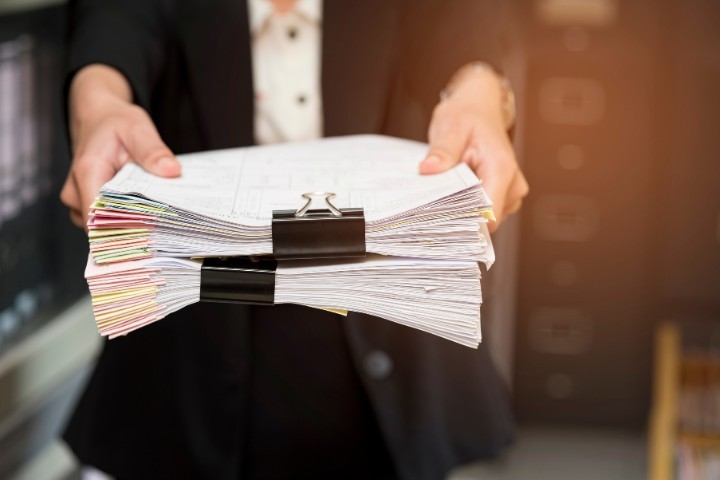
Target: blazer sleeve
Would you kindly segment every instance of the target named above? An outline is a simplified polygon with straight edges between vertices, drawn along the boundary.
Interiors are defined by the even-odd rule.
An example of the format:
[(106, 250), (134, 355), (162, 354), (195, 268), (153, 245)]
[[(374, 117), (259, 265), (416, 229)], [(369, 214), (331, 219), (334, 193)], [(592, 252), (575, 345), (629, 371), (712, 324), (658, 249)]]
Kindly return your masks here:
[(501, 72), (502, 54), (502, 46), (503, 12), (497, 0), (414, 0), (410, 2), (403, 2), (404, 6), (400, 19), (402, 36), (401, 42), (399, 80), (407, 90), (425, 106), (430, 108), (438, 102), (440, 92), (454, 73), (462, 66), (473, 61), (482, 61), (490, 64)]
[(72, 0), (69, 5), (70, 33), (66, 85), (66, 90), (75, 73), (85, 66), (97, 63), (110, 66), (118, 70), (126, 77), (132, 88), (135, 103), (148, 110), (152, 91), (162, 71), (169, 34), (168, 27), (172, 25), (173, 11), (173, 2), (166, 0)]

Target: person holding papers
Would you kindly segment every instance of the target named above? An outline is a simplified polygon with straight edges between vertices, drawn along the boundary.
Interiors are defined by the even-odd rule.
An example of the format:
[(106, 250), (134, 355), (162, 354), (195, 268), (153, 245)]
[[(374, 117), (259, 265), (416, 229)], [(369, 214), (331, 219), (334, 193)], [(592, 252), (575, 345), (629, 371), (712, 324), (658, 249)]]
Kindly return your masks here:
[[(126, 162), (134, 162), (156, 175), (172, 177), (182, 173), (174, 154), (359, 133), (378, 133), (430, 142), (427, 156), (418, 167), (421, 173), (434, 174), (466, 161), (483, 181), (499, 221), (519, 208), (528, 187), (515, 159), (507, 132), (514, 120), (512, 93), (499, 71), (499, 11), (492, 0), (78, 0), (71, 2), (71, 38), (67, 92), (73, 163), (61, 196), (78, 227), (86, 224), (88, 208), (100, 189)], [(498, 454), (513, 439), (513, 421), (506, 391), (494, 371), (485, 345), (475, 350), (364, 315), (350, 314), (347, 319), (319, 310), (293, 306), (259, 307), (198, 304), (172, 314), (168, 319), (107, 343), (65, 437), (81, 462), (119, 479), (354, 478), (438, 479), (458, 464)]]

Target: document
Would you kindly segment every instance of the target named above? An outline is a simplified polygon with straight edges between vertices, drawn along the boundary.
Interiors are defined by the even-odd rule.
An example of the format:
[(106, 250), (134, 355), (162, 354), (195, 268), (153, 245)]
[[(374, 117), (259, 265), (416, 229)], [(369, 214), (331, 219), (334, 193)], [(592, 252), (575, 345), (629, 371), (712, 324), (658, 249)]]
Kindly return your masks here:
[(92, 257), (99, 264), (160, 256), (173, 257), (197, 257), (271, 254), (272, 250), (271, 223), (273, 210), (297, 210), (304, 204), (302, 194), (312, 192), (335, 193), (334, 205), (339, 208), (364, 208), (367, 251), (384, 255), (441, 259), (475, 260), (491, 265), (495, 258), (485, 222), (492, 218), (491, 203), (473, 172), (464, 163), (439, 175), (419, 176), (418, 165), (427, 151), (427, 144), (375, 135), (361, 135), (304, 142), (206, 152), (179, 156), (183, 169), (182, 177), (175, 179), (160, 178), (147, 173), (135, 164), (128, 164), (103, 188), (92, 208), (88, 224)]
[[(88, 222), (90, 249), (86, 274), (99, 333), (113, 338), (135, 331), (201, 300), (203, 277), (222, 293), (228, 269), (223, 261), (210, 281), (208, 257), (265, 256), (273, 253), (272, 220), (274, 210), (298, 211), (305, 202), (304, 193), (334, 194), (333, 205), (338, 208), (363, 208), (367, 258), (279, 261), (274, 274), (274, 293), (269, 297), (274, 304), (294, 304), (341, 313), (354, 312), (375, 316), (475, 348), (481, 340), (480, 321), (481, 291), (479, 261), (489, 267), (495, 258), (486, 222), (492, 218), (492, 204), (469, 166), (461, 164), (439, 175), (421, 176), (417, 169), (427, 150), (426, 144), (376, 135), (363, 135), (277, 145), (214, 151), (178, 156), (183, 168), (182, 178), (168, 179), (153, 176), (132, 163), (125, 166), (102, 190), (92, 207)], [(326, 209), (330, 205), (322, 203), (311, 208)], [(228, 295), (236, 300), (238, 293), (233, 289)]]
[(336, 196), (333, 202), (339, 208), (364, 208), (366, 219), (372, 222), (397, 215), (479, 185), (480, 181), (465, 164), (440, 175), (424, 176), (418, 174), (418, 165), (427, 151), (427, 146), (419, 142), (368, 135), (360, 135), (286, 144), (215, 151), (180, 156), (184, 174), (178, 179), (167, 179), (151, 175), (135, 164), (127, 164), (103, 189), (103, 193), (136, 194), (153, 200), (157, 207), (190, 211), (211, 218), (249, 226), (266, 227), (270, 225), (273, 210), (296, 209), (304, 202), (300, 195), (307, 192), (334, 192)]
[[(275, 274), (275, 304), (297, 304), (321, 309), (364, 313), (439, 336), (466, 346), (476, 348), (481, 340), (480, 322), (481, 290), (479, 265), (472, 261), (450, 261), (370, 255), (366, 258), (354, 260), (294, 261), (279, 262)], [(89, 257), (85, 274), (89, 285), (97, 325), (101, 334), (112, 338), (126, 334), (164, 318), (171, 313), (199, 301), (202, 260), (158, 257), (99, 266)]]

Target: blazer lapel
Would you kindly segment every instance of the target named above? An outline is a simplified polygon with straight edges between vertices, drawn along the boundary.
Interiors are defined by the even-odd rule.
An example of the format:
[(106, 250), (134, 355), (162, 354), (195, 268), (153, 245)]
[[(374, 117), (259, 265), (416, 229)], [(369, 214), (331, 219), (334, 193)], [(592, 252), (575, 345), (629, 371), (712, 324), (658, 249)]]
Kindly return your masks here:
[(388, 96), (394, 54), (396, 22), (396, 2), (391, 0), (323, 0), (322, 80), (324, 127), (324, 136), (332, 136), (363, 133), (378, 133), (382, 130)]
[(254, 108), (250, 35), (248, 21), (247, 1), (242, 0), (206, 0), (202, 1), (185, 1), (180, 11), (179, 25), (182, 30), (180, 37), (184, 43), (182, 47), (186, 54), (189, 82), (195, 99), (203, 136), (211, 149), (250, 145), (254, 144)]

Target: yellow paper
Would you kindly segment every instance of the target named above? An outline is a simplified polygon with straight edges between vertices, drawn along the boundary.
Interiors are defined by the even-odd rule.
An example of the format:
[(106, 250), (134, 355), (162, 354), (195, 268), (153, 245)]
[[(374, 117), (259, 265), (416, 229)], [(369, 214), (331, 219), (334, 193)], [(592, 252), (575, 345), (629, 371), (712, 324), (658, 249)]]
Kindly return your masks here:
[(99, 306), (118, 301), (145, 295), (156, 293), (158, 287), (152, 286), (128, 290), (124, 290), (115, 292), (99, 294), (100, 295), (92, 295), (92, 302), (93, 306)]

